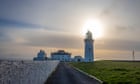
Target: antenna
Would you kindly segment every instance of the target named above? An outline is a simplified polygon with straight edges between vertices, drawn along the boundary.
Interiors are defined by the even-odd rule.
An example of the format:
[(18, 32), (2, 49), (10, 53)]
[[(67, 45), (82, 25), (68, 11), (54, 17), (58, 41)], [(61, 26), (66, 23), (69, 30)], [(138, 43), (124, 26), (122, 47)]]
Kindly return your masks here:
[(132, 54), (133, 61), (135, 61), (135, 51), (133, 49)]

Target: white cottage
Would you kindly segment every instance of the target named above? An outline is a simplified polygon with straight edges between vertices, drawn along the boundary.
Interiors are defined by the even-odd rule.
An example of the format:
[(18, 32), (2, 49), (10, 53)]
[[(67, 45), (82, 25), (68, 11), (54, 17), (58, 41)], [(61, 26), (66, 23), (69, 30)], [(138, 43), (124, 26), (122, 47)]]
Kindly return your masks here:
[(38, 52), (37, 57), (34, 57), (33, 60), (36, 61), (38, 60), (39, 61), (47, 60), (47, 57), (45, 56), (47, 56), (44, 50), (40, 50), (40, 52)]
[(63, 50), (59, 50), (56, 52), (51, 53), (51, 59), (54, 60), (59, 60), (64, 62), (68, 62), (71, 61), (71, 53), (66, 52)]
[(73, 60), (75, 62), (83, 62), (85, 60), (81, 57), (83, 56), (75, 56)]

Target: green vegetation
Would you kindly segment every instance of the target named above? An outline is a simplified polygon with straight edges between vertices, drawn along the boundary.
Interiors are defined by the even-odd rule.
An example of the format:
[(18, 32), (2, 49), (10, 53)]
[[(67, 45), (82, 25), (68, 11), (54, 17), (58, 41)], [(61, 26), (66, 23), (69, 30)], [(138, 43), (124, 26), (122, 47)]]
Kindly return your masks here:
[(109, 61), (97, 61), (93, 63), (70, 63), (71, 65), (80, 69), (92, 75), (93, 75), (99, 79), (103, 81), (103, 84), (140, 84), (140, 62), (125, 62)]

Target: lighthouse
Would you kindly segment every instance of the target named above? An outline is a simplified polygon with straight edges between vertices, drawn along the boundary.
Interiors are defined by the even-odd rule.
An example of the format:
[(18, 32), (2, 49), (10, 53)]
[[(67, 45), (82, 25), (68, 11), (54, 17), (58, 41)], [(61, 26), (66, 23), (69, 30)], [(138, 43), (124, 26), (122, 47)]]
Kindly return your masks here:
[(92, 34), (89, 30), (86, 34), (86, 38), (84, 39), (85, 45), (85, 62), (93, 62), (94, 60), (94, 40), (92, 38)]

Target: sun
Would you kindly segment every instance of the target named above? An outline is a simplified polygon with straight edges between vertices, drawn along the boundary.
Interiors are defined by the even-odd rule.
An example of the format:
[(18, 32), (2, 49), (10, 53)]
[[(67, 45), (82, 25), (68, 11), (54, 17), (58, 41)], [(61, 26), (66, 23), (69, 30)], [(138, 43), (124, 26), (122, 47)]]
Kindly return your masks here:
[(96, 20), (88, 19), (85, 23), (82, 30), (82, 34), (84, 35), (88, 32), (86, 31), (91, 31), (93, 35), (94, 40), (95, 39), (99, 38), (103, 36), (103, 26), (102, 28), (103, 24), (100, 22), (102, 21)]

